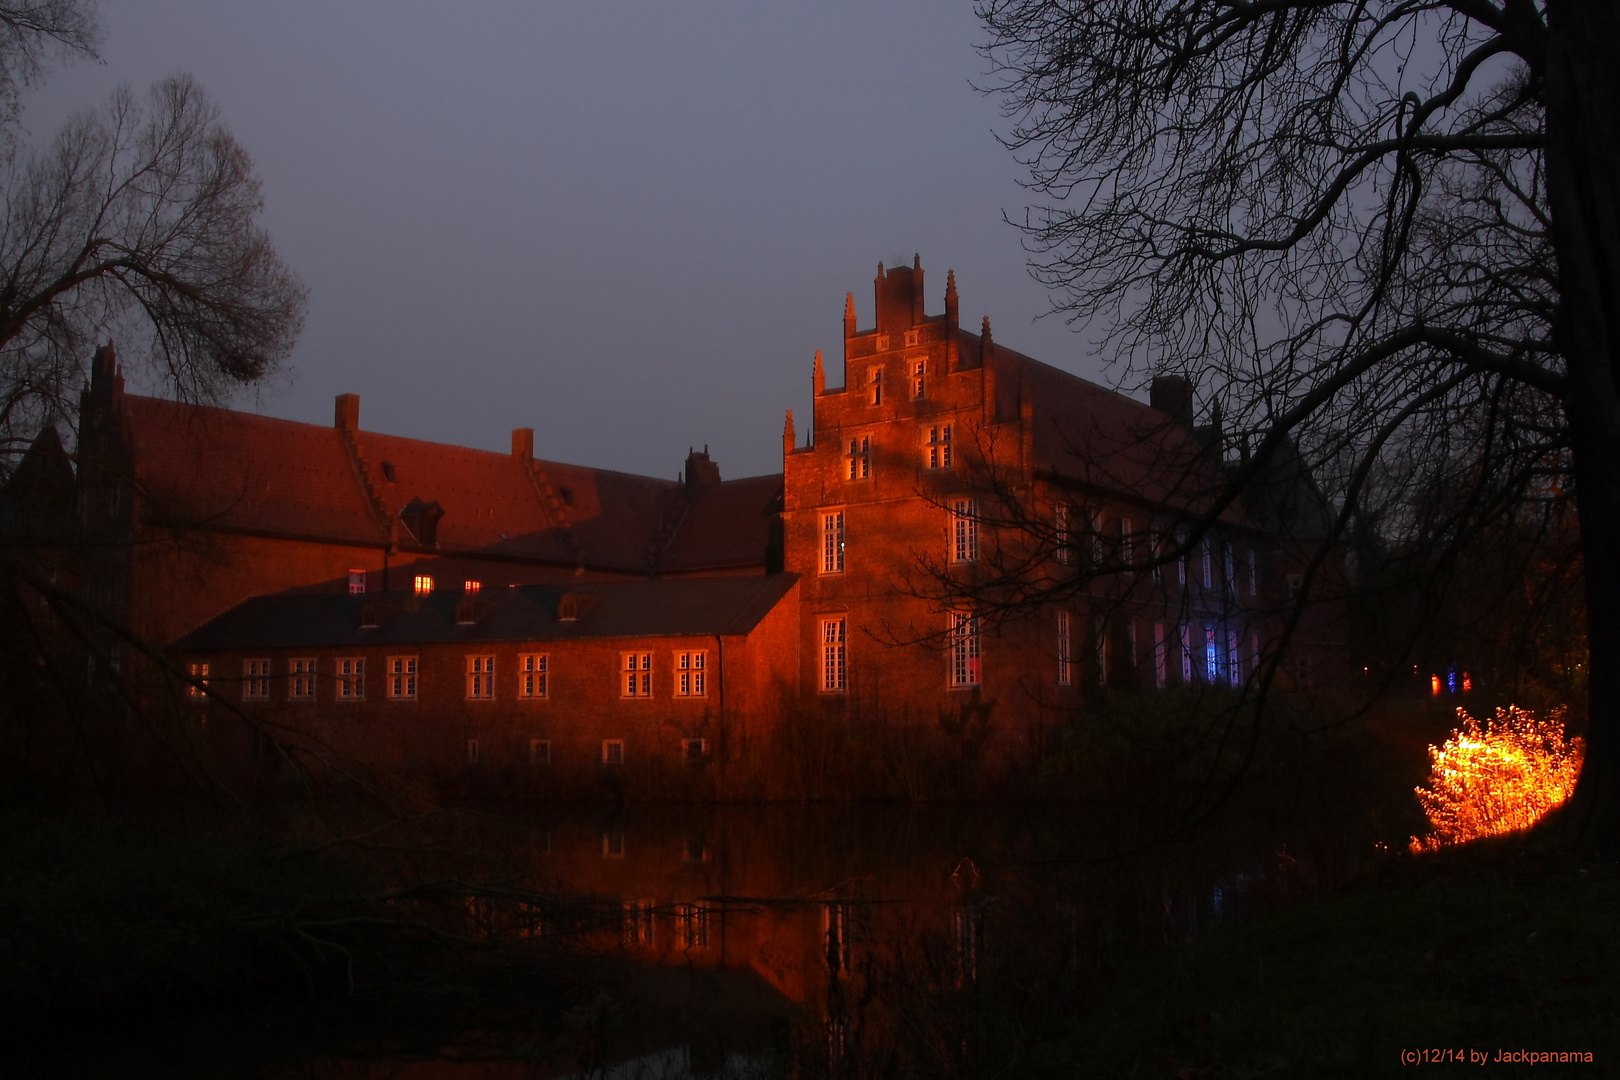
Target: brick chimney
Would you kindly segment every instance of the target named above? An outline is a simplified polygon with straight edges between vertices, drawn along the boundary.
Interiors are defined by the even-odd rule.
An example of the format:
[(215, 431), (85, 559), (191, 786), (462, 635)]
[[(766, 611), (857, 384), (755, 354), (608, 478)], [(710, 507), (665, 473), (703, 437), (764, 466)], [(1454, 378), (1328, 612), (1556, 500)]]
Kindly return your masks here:
[(511, 430), (511, 438), (512, 456), (523, 461), (532, 461), (534, 454), (534, 433), (532, 428), (520, 428)]
[(1154, 377), (1150, 389), (1150, 406), (1166, 414), (1177, 424), (1191, 432), (1194, 425), (1193, 395), (1190, 383), (1185, 376), (1170, 375)]
[(347, 393), (335, 396), (335, 413), (334, 426), (341, 431), (354, 432), (358, 430), (359, 409), (360, 401), (358, 394)]

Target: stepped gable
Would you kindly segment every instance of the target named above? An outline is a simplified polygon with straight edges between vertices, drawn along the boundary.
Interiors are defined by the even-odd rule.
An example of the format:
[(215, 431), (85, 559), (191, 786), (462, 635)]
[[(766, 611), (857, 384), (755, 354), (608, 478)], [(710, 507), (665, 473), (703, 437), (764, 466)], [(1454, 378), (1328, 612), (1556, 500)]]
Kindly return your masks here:
[(771, 521), (781, 509), (783, 477), (780, 473), (725, 481), (702, 490), (686, 514), (667, 549), (661, 567), (668, 572), (698, 572), (764, 565), (771, 540)]
[(135, 456), (135, 481), (142, 493), (150, 523), (376, 545), (388, 541), (356, 477), (337, 429), (266, 417), (225, 409), (128, 394), (121, 399), (120, 414), (124, 435)]
[[(1161, 503), (1198, 512), (1224, 484), (1217, 460), (1201, 448), (1191, 432), (1163, 412), (1094, 383), (999, 345), (992, 345), (1000, 420), (1014, 419), (1020, 400), (1031, 408), (1033, 468), (1062, 475), (1098, 491), (1129, 492), (1151, 503)], [(1248, 524), (1246, 515), (1235, 503), (1223, 512), (1220, 519), (1235, 524)], [(1003, 461), (1016, 460), (1017, 447), (997, 450)], [(978, 349), (978, 337), (967, 334), (965, 344)]]
[[(579, 583), (568, 587), (547, 585), (491, 590), (479, 603), (472, 623), (458, 621), (461, 593), (443, 589), (421, 598), (402, 593), (375, 594), (283, 593), (249, 599), (191, 632), (178, 645), (193, 653), (225, 650), (512, 641), (539, 642), (576, 639), (748, 634), (789, 592), (799, 579), (794, 573), (763, 576), (694, 578)], [(557, 618), (564, 595), (574, 598), (577, 618)], [(363, 610), (375, 618), (376, 625), (361, 626)]]

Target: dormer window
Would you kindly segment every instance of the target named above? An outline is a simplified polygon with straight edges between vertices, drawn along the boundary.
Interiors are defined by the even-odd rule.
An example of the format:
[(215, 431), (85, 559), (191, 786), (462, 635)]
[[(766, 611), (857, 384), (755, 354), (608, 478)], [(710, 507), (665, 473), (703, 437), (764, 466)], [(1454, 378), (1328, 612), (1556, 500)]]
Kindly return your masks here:
[(381, 464), (381, 470), (384, 477), (387, 482), (392, 483), (396, 482), (396, 475), (393, 463), (385, 460)]
[(477, 595), (481, 590), (481, 582), (476, 580), (464, 580), (464, 593), (468, 595)]
[(557, 616), (558, 621), (574, 621), (578, 619), (579, 613), (579, 598), (573, 594), (566, 594), (559, 600)]
[(469, 625), (476, 622), (475, 598), (470, 595), (465, 595), (457, 602), (456, 613), (456, 621), (458, 625)]
[(351, 595), (360, 595), (366, 593), (366, 571), (362, 569), (349, 569), (348, 574), (348, 590)]
[(419, 496), (415, 497), (399, 511), (398, 517), (419, 544), (425, 547), (435, 547), (437, 542), (436, 537), (437, 525), (444, 515), (443, 509), (437, 501), (424, 501)]
[(414, 594), (418, 596), (428, 595), (434, 590), (434, 580), (432, 576), (424, 574), (414, 575)]
[(360, 616), (360, 628), (374, 628), (379, 625), (377, 608), (376, 605), (368, 603), (362, 606)]

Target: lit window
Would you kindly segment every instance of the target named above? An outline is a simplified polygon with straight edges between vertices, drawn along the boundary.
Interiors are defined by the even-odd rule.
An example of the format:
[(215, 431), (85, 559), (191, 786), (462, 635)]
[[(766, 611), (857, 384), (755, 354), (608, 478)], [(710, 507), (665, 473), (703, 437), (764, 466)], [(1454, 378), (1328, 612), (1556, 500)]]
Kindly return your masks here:
[(623, 903), (624, 921), (621, 941), (627, 947), (651, 947), (654, 943), (656, 901), (652, 899), (625, 899)]
[(954, 687), (965, 687), (981, 685), (981, 662), (979, 624), (979, 616), (969, 613), (950, 613), (949, 643), (951, 660), (950, 685)]
[[(615, 766), (623, 765), (625, 760), (625, 749), (623, 740), (604, 740), (602, 744), (602, 761), (604, 765)], [(621, 835), (621, 854), (622, 852), (622, 833)]]
[(191, 685), (188, 692), (188, 696), (194, 699), (205, 698), (211, 666), (206, 662), (190, 664), (189, 670)]
[(823, 513), (821, 573), (826, 574), (842, 573), (845, 569), (845, 538), (844, 515), (842, 511)]
[(1062, 564), (1070, 564), (1073, 558), (1072, 541), (1070, 530), (1071, 507), (1064, 503), (1058, 503), (1054, 511), (1054, 541), (1056, 560)]
[(847, 478), (852, 481), (865, 479), (870, 476), (870, 436), (862, 436), (850, 440), (847, 458)]
[(415, 575), (414, 580), (414, 591), (416, 595), (425, 595), (431, 593), (434, 587), (434, 579), (429, 575)]
[(1213, 684), (1219, 681), (1219, 655), (1217, 629), (1213, 626), (1206, 626), (1204, 630), (1205, 636), (1205, 654), (1207, 680)]
[(621, 653), (622, 696), (628, 698), (651, 698), (651, 653)]
[(1178, 531), (1176, 535), (1176, 544), (1180, 551), (1177, 560), (1178, 585), (1186, 586), (1187, 581), (1187, 557), (1185, 549), (1186, 541), (1186, 533)]
[(877, 406), (882, 404), (882, 380), (883, 372), (881, 367), (875, 367), (868, 370), (869, 405)]
[(551, 758), (551, 746), (549, 740), (531, 739), (529, 743), (529, 762), (533, 765), (549, 765)]
[(470, 765), (476, 765), (479, 761), (479, 742), (476, 740), (468, 740), (466, 745), (467, 751), (467, 763)]
[(847, 686), (846, 619), (821, 619), (822, 665), (821, 690), (825, 692), (844, 692)]
[(314, 700), (316, 693), (316, 660), (312, 658), (301, 658), (289, 660), (289, 700)]
[(1165, 633), (1165, 627), (1162, 622), (1154, 623), (1154, 658), (1155, 686), (1163, 689), (1167, 683), (1167, 663)]
[(927, 438), (927, 467), (932, 470), (950, 469), (952, 464), (951, 449), (952, 425), (930, 426)]
[(366, 593), (366, 571), (362, 569), (349, 569), (348, 574), (348, 590), (351, 595), (359, 595)]
[(1151, 573), (1151, 579), (1155, 584), (1162, 583), (1162, 567), (1159, 562), (1163, 552), (1163, 539), (1157, 528), (1150, 526), (1148, 534), (1149, 557), (1152, 562)]
[(955, 500), (952, 507), (952, 529), (951, 558), (953, 562), (975, 562), (978, 557), (978, 544), (975, 500)]
[(701, 905), (687, 904), (679, 907), (678, 914), (682, 943), (686, 949), (707, 948), (709, 944), (709, 913), (707, 908)]
[(1182, 665), (1182, 684), (1190, 684), (1193, 679), (1193, 662), (1191, 629), (1188, 624), (1182, 623), (1179, 629)]
[(1057, 683), (1061, 686), (1072, 685), (1070, 619), (1070, 614), (1066, 611), (1058, 611), (1057, 616)]
[(520, 697), (528, 699), (548, 698), (548, 654), (523, 654), (518, 657), (520, 680)]
[(690, 765), (698, 765), (704, 762), (706, 751), (706, 741), (701, 738), (682, 739), (682, 752), (684, 761)]
[(466, 674), (466, 696), (470, 699), (486, 700), (494, 698), (493, 656), (468, 656)]
[(243, 671), (244, 676), (243, 687), (243, 699), (248, 700), (267, 700), (269, 696), (269, 686), (270, 660), (265, 659), (244, 660)]
[(1255, 597), (1258, 593), (1257, 555), (1255, 549), (1251, 547), (1247, 552), (1247, 577), (1248, 593), (1250, 597)]
[(481, 581), (468, 579), (464, 581), (464, 592), (467, 594), (478, 594), (481, 590)]
[(676, 697), (706, 697), (706, 653), (702, 651), (690, 651), (674, 653), (676, 672)]
[(388, 697), (393, 700), (415, 700), (417, 696), (417, 682), (418, 660), (416, 656), (388, 657)]
[(913, 400), (922, 400), (926, 393), (926, 362), (918, 359), (913, 366), (912, 382)]
[(341, 658), (336, 661), (337, 669), (336, 693), (338, 701), (355, 701), (364, 699), (364, 658)]

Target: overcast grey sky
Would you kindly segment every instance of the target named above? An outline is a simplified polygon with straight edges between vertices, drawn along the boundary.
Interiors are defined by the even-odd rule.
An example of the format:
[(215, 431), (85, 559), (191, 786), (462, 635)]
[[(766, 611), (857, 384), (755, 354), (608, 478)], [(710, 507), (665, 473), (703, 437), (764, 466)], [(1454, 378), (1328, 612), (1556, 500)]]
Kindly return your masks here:
[(277, 416), (330, 424), (334, 394), (359, 392), (363, 428), (505, 451), (511, 427), (533, 426), (541, 457), (674, 477), (689, 446), (708, 443), (727, 478), (779, 470), (783, 410), (807, 416), (812, 352), (822, 348), (837, 380), (843, 295), (854, 290), (861, 326), (871, 325), (875, 265), (922, 255), (931, 314), (941, 310), (946, 268), (957, 270), (964, 326), (991, 315), (997, 341), (1092, 378), (1100, 371), (1084, 336), (1041, 314), (1048, 295), (1026, 275), (1017, 232), (1000, 220), (1026, 203), (1015, 162), (993, 139), (998, 106), (969, 87), (983, 66), (973, 47), (981, 35), (967, 0), (770, 3), (759, 0), (590, 0), (578, 3), (105, 0), (104, 62), (55, 71), (23, 117), (35, 139), (46, 140), (71, 107), (97, 104), (120, 82), (140, 89), (178, 69), (196, 76), (255, 160), (267, 197), (266, 223), (284, 256), (312, 289), (307, 323), (290, 375), (243, 405)]

